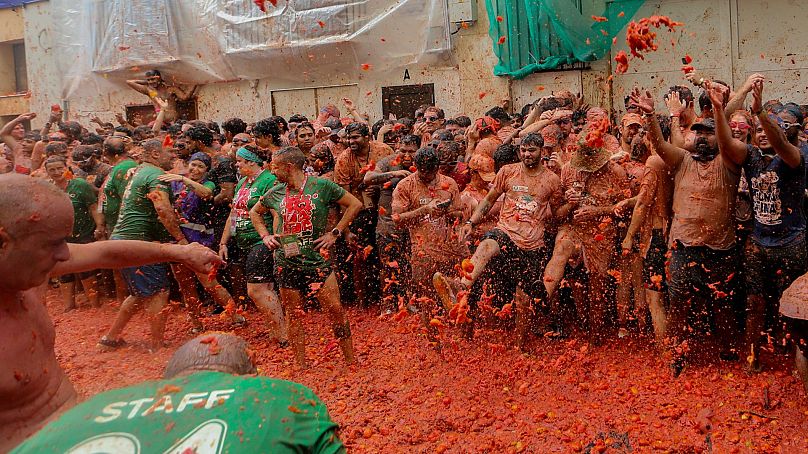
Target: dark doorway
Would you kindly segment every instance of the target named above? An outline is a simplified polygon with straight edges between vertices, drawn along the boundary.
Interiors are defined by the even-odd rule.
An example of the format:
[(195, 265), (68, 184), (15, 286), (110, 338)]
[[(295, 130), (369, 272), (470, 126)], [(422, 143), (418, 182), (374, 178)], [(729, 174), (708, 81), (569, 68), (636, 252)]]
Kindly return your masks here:
[[(129, 123), (132, 124), (136, 116), (139, 116), (142, 124), (147, 124), (155, 119), (156, 116), (153, 105), (149, 103), (150, 104), (132, 105), (126, 106), (126, 118)], [(197, 119), (197, 110), (196, 99), (193, 98), (187, 101), (177, 101), (178, 119), (189, 121)]]
[(383, 103), (383, 118), (388, 119), (390, 114), (395, 115), (397, 119), (406, 117), (413, 118), (416, 109), (422, 105), (434, 105), (434, 84), (422, 84), (382, 87)]

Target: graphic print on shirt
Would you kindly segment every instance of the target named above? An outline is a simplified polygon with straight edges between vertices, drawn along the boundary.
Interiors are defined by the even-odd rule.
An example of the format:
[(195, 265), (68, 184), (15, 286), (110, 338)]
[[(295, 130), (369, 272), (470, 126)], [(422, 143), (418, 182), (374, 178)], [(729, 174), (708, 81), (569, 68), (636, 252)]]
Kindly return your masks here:
[(517, 212), (516, 215), (517, 221), (524, 222), (529, 222), (533, 220), (539, 209), (539, 204), (530, 194), (524, 194), (522, 195), (518, 195), (515, 199), (515, 208)]
[(766, 225), (778, 225), (782, 223), (782, 203), (780, 199), (780, 191), (777, 185), (779, 181), (779, 177), (776, 172), (771, 171), (761, 173), (758, 177), (751, 178), (751, 182), (753, 198), (753, 208), (756, 220), (760, 223)]
[(282, 204), (283, 230), (284, 234), (298, 234), (302, 238), (308, 237), (313, 230), (314, 205), (311, 199), (319, 197), (317, 193), (313, 194), (303, 194), (299, 196), (287, 196)]

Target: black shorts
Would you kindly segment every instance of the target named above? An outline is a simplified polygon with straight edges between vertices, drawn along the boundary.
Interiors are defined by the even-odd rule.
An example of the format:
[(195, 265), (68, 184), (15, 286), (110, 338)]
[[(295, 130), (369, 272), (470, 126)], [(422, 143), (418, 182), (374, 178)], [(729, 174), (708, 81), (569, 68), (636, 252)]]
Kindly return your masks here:
[(247, 283), (252, 284), (274, 283), (274, 252), (269, 250), (267, 246), (263, 243), (259, 243), (251, 248), (246, 254), (243, 260), (244, 266), (244, 273)]
[(762, 297), (772, 304), (777, 304), (783, 292), (796, 279), (806, 272), (806, 248), (804, 237), (790, 245), (779, 247), (768, 247), (759, 245), (749, 238), (744, 251), (744, 269), (748, 294)]
[(504, 292), (503, 298), (498, 300), (506, 303), (510, 302), (518, 285), (529, 297), (545, 300), (546, 294), (543, 278), (544, 271), (549, 259), (548, 249), (544, 248), (532, 250), (522, 249), (517, 246), (505, 232), (495, 228), (485, 234), (481, 241), (488, 239), (496, 241), (500, 248), (500, 253), (490, 260), (481, 276), (474, 284), (472, 290), (472, 299), (476, 300), (487, 285), (488, 287), (487, 293), (499, 296), (499, 292)]
[(653, 229), (649, 249), (643, 261), (643, 281), (646, 288), (654, 291), (663, 292), (667, 290), (667, 281), (665, 268), (666, 256), (668, 250), (662, 229)]
[(312, 269), (304, 269), (285, 266), (286, 267), (277, 266), (275, 269), (275, 279), (279, 288), (297, 290), (304, 299), (316, 295), (322, 285), (332, 272), (330, 266), (327, 265), (320, 268)]

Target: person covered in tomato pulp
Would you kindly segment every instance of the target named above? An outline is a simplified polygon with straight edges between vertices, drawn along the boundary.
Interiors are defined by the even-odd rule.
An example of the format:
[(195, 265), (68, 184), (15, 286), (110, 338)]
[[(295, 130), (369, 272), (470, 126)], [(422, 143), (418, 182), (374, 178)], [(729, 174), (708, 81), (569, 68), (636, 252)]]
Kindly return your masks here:
[(14, 450), (13, 454), (54, 452), (75, 453), (113, 453), (124, 454), (147, 453), (344, 453), (345, 449), (337, 434), (338, 425), (332, 421), (325, 406), (311, 390), (297, 383), (252, 375), (257, 371), (250, 358), (247, 343), (240, 337), (223, 333), (207, 333), (191, 340), (177, 350), (167, 365), (163, 380), (150, 381), (100, 394), (70, 410)]

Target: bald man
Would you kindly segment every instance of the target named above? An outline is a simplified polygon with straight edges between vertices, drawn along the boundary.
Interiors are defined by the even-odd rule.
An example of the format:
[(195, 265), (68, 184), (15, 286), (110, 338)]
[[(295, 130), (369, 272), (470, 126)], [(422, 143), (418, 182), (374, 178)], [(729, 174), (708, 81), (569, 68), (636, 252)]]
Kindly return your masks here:
[(250, 358), (247, 343), (239, 337), (222, 333), (209, 333), (191, 340), (177, 350), (168, 364), (162, 381), (151, 381), (97, 395), (61, 416), (15, 450), (13, 454), (53, 452), (103, 452), (126, 453), (146, 452), (243, 453), (344, 453), (345, 449), (337, 435), (337, 425), (331, 419), (325, 406), (311, 390), (297, 383), (252, 375), (257, 371)]
[(88, 244), (67, 244), (66, 240), (72, 232), (73, 212), (70, 200), (66, 194), (47, 181), (16, 174), (0, 175), (0, 365), (0, 452), (6, 452), (58, 414), (75, 403), (76, 392), (57, 362), (54, 350), (55, 332), (45, 306), (45, 295), (50, 277), (102, 268), (116, 268), (165, 261), (179, 261), (203, 273), (220, 264), (220, 259), (210, 250), (200, 245), (166, 245), (137, 241), (105, 241)]

